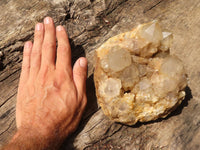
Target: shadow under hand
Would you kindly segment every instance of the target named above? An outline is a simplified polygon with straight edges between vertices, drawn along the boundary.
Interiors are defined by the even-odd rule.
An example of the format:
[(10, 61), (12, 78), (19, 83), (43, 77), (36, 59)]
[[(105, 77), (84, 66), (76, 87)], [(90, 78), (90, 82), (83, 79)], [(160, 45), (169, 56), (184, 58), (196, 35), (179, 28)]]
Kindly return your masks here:
[(85, 52), (84, 48), (80, 45), (75, 45), (72, 39), (69, 39), (70, 44), (71, 48), (71, 52), (72, 62), (72, 67), (76, 61), (79, 57), (85, 57)]

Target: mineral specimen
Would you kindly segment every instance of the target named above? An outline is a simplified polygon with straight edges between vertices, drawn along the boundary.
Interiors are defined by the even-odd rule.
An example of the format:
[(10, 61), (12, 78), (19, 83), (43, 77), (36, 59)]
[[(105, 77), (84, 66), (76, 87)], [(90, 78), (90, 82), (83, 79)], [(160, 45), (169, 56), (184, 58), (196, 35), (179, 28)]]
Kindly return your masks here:
[(186, 87), (187, 81), (185, 71), (181, 60), (175, 56), (171, 56), (169, 50), (172, 43), (172, 34), (168, 32), (162, 32), (161, 28), (157, 21), (153, 21), (149, 23), (140, 25), (132, 31), (120, 34), (109, 39), (100, 47), (96, 51), (96, 59), (94, 77), (97, 99), (105, 114), (114, 121), (123, 123), (129, 125), (134, 125), (137, 121), (144, 122), (154, 120), (161, 117), (161, 118), (165, 117), (181, 103), (185, 96), (184, 88)]

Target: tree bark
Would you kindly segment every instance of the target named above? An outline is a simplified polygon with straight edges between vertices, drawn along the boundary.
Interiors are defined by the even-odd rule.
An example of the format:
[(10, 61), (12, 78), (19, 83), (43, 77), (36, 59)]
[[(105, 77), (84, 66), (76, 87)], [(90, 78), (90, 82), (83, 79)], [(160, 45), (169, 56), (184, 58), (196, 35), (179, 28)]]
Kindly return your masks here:
[[(200, 0), (195, 0), (191, 1), (185, 0), (40, 0), (29, 0), (25, 1), (21, 0), (2, 0), (0, 3), (0, 147), (7, 141), (14, 132), (16, 128), (15, 121), (15, 106), (19, 75), (21, 70), (22, 52), (24, 41), (33, 39), (34, 26), (46, 16), (51, 16), (55, 21), (56, 25), (60, 24), (64, 25), (68, 32), (72, 49), (72, 59), (73, 63), (78, 57), (85, 55), (89, 61), (88, 70), (87, 90), (88, 102), (83, 118), (77, 131), (70, 137), (66, 140), (61, 149), (121, 149), (135, 150), (150, 149), (174, 150), (191, 149), (193, 150), (200, 149), (200, 102), (199, 98), (200, 82), (200, 44), (199, 40), (200, 34)], [(102, 112), (97, 103), (92, 75), (93, 71), (93, 62), (94, 50), (109, 38), (120, 33), (131, 30), (139, 24), (150, 21), (155, 19), (159, 20), (163, 29), (171, 31), (174, 35), (174, 42), (170, 53), (177, 55), (184, 63), (188, 76), (189, 82), (186, 91), (186, 98), (178, 108), (166, 118), (146, 123), (138, 123), (133, 126), (128, 126), (110, 121)]]

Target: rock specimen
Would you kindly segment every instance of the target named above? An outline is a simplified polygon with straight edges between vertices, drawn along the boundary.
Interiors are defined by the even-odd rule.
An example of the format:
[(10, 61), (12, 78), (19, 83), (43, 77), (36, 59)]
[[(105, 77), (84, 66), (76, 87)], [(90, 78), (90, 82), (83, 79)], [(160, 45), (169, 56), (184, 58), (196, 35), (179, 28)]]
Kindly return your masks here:
[(94, 77), (97, 99), (105, 114), (114, 121), (123, 123), (129, 125), (134, 125), (137, 121), (144, 122), (154, 120), (161, 117), (161, 118), (165, 117), (181, 103), (185, 96), (184, 88), (186, 87), (187, 81), (185, 71), (182, 62), (175, 56), (170, 55), (169, 51), (172, 41), (172, 34), (168, 32), (163, 32), (157, 21), (153, 21), (149, 23), (140, 25), (132, 31), (120, 34), (109, 39), (101, 46), (96, 51), (96, 60)]

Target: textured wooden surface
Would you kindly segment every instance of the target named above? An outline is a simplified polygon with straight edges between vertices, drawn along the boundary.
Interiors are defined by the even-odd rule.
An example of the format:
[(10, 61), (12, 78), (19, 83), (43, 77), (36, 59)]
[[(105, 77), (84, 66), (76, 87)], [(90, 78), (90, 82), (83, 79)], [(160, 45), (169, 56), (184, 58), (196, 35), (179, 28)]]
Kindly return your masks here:
[(200, 44), (199, 40), (200, 34), (200, 0), (195, 0), (191, 1), (185, 0), (56, 0), (52, 1), (48, 0), (41, 1), (33, 0), (29, 0), (25, 1), (21, 0), (2, 0), (0, 3), (0, 50), (3, 54), (0, 59), (0, 146), (13, 134), (15, 127), (15, 106), (18, 82), (22, 57), (23, 42), (27, 40), (31, 40), (33, 37), (34, 26), (37, 21), (42, 21), (43, 18), (48, 15), (54, 18), (57, 24), (61, 24), (65, 26), (69, 34), (70, 40), (72, 47), (72, 60), (74, 61), (80, 56), (86, 55), (89, 61), (89, 74), (92, 74), (92, 57), (95, 49), (110, 37), (122, 32), (127, 31), (139, 24), (156, 19), (160, 21), (163, 28), (174, 33), (174, 42), (171, 52), (183, 60), (188, 74), (189, 83), (186, 89), (187, 96), (181, 105), (170, 115), (166, 118), (143, 124), (138, 123), (134, 126), (127, 126), (111, 122), (108, 118), (104, 116), (97, 104), (92, 76), (88, 77), (87, 84), (88, 105), (82, 121), (76, 133), (66, 140), (61, 149), (126, 149), (130, 150), (149, 149), (176, 150), (189, 149), (196, 150), (200, 149), (200, 98), (199, 88), (200, 82)]

